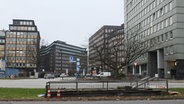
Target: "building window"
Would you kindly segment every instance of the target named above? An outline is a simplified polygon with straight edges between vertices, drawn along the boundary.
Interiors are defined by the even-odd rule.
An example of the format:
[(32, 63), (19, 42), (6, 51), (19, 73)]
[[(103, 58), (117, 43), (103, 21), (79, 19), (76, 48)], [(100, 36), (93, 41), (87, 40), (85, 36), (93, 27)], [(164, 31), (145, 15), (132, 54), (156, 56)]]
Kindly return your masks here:
[(173, 24), (173, 20), (172, 15), (169, 19), (169, 25), (172, 25)]
[(164, 27), (164, 21), (162, 21), (161, 24), (161, 29), (165, 28)]
[(160, 23), (158, 23), (157, 25), (157, 29), (159, 32), (160, 28)]
[(170, 2), (169, 5), (169, 10), (171, 11), (173, 8), (173, 2)]
[(168, 33), (166, 33), (165, 36), (166, 42), (168, 39)]
[(160, 16), (160, 12), (159, 11), (155, 12), (157, 13), (157, 18), (161, 17)]
[(166, 19), (165, 22), (165, 27), (168, 27), (169, 25), (169, 19)]
[(157, 14), (153, 13), (153, 22), (156, 18), (156, 15)]
[(169, 52), (169, 47), (166, 47), (165, 50), (165, 55), (169, 55), (170, 51)]
[(157, 5), (159, 5), (160, 1), (161, 0), (157, 0)]
[(158, 35), (157, 37), (157, 41), (159, 44), (160, 40), (160, 37)]
[(164, 14), (163, 9), (162, 7), (160, 10), (160, 15), (162, 16)]
[(173, 32), (171, 31), (169, 32), (170, 36), (170, 39), (174, 38), (173, 37)]
[(166, 5), (165, 8), (165, 13), (169, 12), (168, 11), (168, 5)]
[(174, 46), (171, 46), (170, 49), (170, 54), (174, 54)]
[(162, 33), (161, 38), (162, 43), (164, 41), (164, 37)]

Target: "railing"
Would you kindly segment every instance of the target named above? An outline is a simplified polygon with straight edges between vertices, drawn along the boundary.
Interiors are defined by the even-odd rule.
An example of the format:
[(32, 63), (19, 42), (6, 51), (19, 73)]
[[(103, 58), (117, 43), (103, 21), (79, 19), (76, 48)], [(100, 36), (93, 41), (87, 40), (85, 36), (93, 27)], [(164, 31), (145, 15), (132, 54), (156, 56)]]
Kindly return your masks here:
[(120, 88), (125, 88), (127, 86), (131, 86), (128, 88), (148, 88), (159, 89), (163, 89), (167, 91), (168, 91), (168, 82), (167, 80), (157, 81), (158, 80), (150, 81), (155, 78), (145, 78), (139, 81), (137, 81), (133, 83), (128, 81), (128, 82), (123, 81), (119, 80), (118, 81), (114, 80), (92, 80), (94, 81), (87, 80), (83, 80), (67, 81), (50, 81), (46, 83), (46, 92), (49, 87), (52, 93), (53, 92), (57, 92), (57, 90), (59, 87), (61, 91), (76, 91), (95, 90), (110, 90)]
[(98, 81), (79, 81), (75, 80), (77, 81), (52, 81), (46, 83), (46, 89), (49, 88), (50, 88), (51, 92), (53, 92), (57, 90), (59, 87), (62, 90), (69, 90), (72, 91), (70, 90), (74, 91), (85, 90), (91, 89), (89, 90), (95, 90), (99, 89), (100, 90), (104, 90), (117, 89), (119, 87), (126, 86), (130, 86), (130, 82), (116, 81), (100, 81), (102, 80)]
[(150, 77), (148, 76), (144, 78), (133, 82), (131, 84), (132, 88), (148, 88), (161, 89), (165, 89), (168, 93), (168, 86), (169, 88), (168, 84), (168, 80), (155, 80), (158, 78), (154, 77)]

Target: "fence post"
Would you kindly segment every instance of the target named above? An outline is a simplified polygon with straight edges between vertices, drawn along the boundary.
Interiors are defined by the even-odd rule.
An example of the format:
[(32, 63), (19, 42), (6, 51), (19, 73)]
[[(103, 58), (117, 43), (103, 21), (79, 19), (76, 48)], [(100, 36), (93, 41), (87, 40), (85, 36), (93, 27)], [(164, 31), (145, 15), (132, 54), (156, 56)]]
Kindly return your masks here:
[(76, 80), (76, 90), (78, 93), (78, 82)]
[(168, 84), (168, 80), (166, 80), (166, 91), (168, 94), (168, 86), (169, 88)]
[(140, 87), (138, 85), (138, 81), (136, 81), (136, 88)]
[(102, 88), (104, 89), (104, 82), (103, 80)]
[(108, 80), (107, 82), (107, 91), (108, 89)]
[(45, 90), (45, 97), (47, 97), (48, 91), (47, 93), (48, 89), (48, 85), (46, 83)]

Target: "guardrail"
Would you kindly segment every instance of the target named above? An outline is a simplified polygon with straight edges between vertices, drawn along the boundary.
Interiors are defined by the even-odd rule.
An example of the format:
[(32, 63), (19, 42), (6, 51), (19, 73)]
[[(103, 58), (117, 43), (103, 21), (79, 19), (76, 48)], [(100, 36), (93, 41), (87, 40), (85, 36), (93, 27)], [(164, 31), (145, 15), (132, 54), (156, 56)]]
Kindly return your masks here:
[(46, 83), (46, 91), (48, 87), (49, 89), (50, 87), (51, 92), (55, 92), (59, 88), (60, 88), (62, 92), (62, 90), (68, 91), (66, 90), (71, 91), (90, 90), (88, 89), (93, 90), (104, 90), (117, 89), (119, 87), (132, 86), (132, 88), (149, 88), (160, 89), (164, 89), (168, 90), (168, 82), (167, 80), (157, 81), (158, 80), (154, 81), (148, 81), (150, 80), (143, 81), (137, 82), (139, 81), (132, 83), (134, 82), (126, 82), (119, 80), (118, 81), (114, 80), (113, 81), (109, 80), (96, 80), (92, 81), (88, 80), (87, 81), (83, 80), (77, 80), (73, 81), (50, 81)]
[[(52, 96), (55, 96), (57, 93), (59, 88), (59, 90), (63, 95), (67, 96), (67, 94), (74, 95), (78, 94), (79, 95), (87, 93), (92, 94), (92, 93), (99, 94), (106, 94), (106, 95), (111, 93), (115, 94), (122, 93), (128, 93), (126, 92), (132, 93), (143, 93), (141, 92), (136, 92), (137, 91), (143, 91), (143, 90), (152, 92), (152, 90), (149, 90), (150, 88), (157, 89), (164, 89), (161, 91), (165, 90), (165, 88), (168, 93), (168, 81), (154, 81), (147, 83), (147, 86), (146, 86), (143, 84), (142, 84), (139, 86), (138, 86), (140, 90), (135, 90), (138, 88), (135, 88), (131, 87), (132, 82), (126, 82), (119, 80), (118, 81), (114, 80), (113, 81), (111, 80), (77, 80), (73, 81), (50, 81), (46, 83), (46, 94), (47, 96), (48, 92), (51, 93)], [(160, 91), (162, 90), (153, 90), (156, 91)], [(125, 91), (125, 92), (121, 92), (121, 91)], [(48, 90), (49, 88), (49, 92)], [(147, 88), (148, 90), (146, 90)], [(134, 92), (132, 91), (136, 91)], [(142, 89), (143, 88), (145, 89)]]
[(81, 81), (75, 80), (77, 81), (50, 81), (46, 83), (46, 91), (48, 87), (49, 89), (50, 87), (51, 92), (53, 92), (57, 91), (58, 87), (59, 89), (60, 87), (61, 91), (63, 90), (67, 91), (66, 90), (74, 91), (85, 90), (90, 90), (88, 89), (93, 90), (93, 89), (95, 90), (99, 89), (102, 90), (117, 89), (119, 87), (126, 86), (130, 86), (130, 82), (114, 81), (101, 81), (103, 80), (97, 81)]

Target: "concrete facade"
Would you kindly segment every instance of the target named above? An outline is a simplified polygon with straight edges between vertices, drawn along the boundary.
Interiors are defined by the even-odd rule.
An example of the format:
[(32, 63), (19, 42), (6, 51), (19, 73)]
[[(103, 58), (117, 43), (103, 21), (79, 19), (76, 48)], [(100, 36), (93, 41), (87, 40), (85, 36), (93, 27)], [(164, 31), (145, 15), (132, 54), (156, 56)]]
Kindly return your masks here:
[(145, 42), (150, 45), (155, 45), (155, 47), (150, 50), (145, 56), (145, 57), (137, 59), (135, 62), (140, 66), (144, 64), (145, 66), (146, 64), (146, 74), (152, 76), (156, 75), (157, 73), (159, 77), (166, 78), (172, 78), (183, 79), (184, 77), (184, 67), (183, 69), (184, 63), (184, 0), (124, 0), (125, 4), (124, 3), (125, 11), (125, 30), (128, 34), (128, 32), (136, 29), (140, 29), (139, 35), (139, 39), (144, 39)]
[[(89, 66), (91, 70), (97, 70), (97, 74), (100, 71), (108, 71), (111, 69), (105, 65), (104, 64), (101, 60), (100, 57), (107, 57), (108, 54), (107, 54), (109, 50), (110, 49), (108, 48), (113, 46), (111, 45), (115, 43), (113, 42), (121, 38), (122, 38), (122, 34), (119, 32), (123, 32), (123, 26), (103, 25), (105, 26), (103, 26), (89, 38)], [(99, 51), (98, 53), (99, 50), (101, 55), (99, 55)]]

